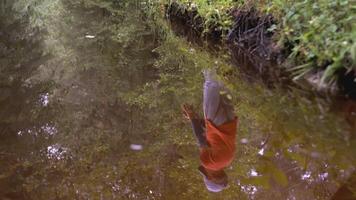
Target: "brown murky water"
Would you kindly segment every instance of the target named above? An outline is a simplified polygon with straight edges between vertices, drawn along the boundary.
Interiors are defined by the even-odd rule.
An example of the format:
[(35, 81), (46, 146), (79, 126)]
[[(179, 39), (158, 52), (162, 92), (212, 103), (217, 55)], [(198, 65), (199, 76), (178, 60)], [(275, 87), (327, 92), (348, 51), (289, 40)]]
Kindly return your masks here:
[[(12, 3), (4, 0), (0, 3), (2, 12), (0, 37), (0, 199), (284, 199), (329, 199), (337, 189), (352, 173), (355, 167), (355, 107), (353, 102), (343, 103), (342, 109), (325, 100), (301, 94), (292, 90), (291, 94), (275, 89), (269, 89), (257, 81), (243, 82), (235, 68), (225, 63), (219, 56), (214, 56), (175, 36), (163, 27), (156, 28), (142, 10), (142, 2), (44, 0), (40, 2), (18, 0)], [(235, 106), (240, 119), (238, 135), (238, 150), (235, 161), (227, 171), (230, 178), (230, 188), (219, 195), (206, 192), (201, 178), (196, 169), (199, 163), (198, 150), (188, 125), (182, 118), (179, 108), (181, 103), (189, 102), (199, 108), (201, 104), (202, 68), (217, 64), (227, 73), (222, 77), (233, 91)], [(168, 31), (163, 38), (159, 31)]]

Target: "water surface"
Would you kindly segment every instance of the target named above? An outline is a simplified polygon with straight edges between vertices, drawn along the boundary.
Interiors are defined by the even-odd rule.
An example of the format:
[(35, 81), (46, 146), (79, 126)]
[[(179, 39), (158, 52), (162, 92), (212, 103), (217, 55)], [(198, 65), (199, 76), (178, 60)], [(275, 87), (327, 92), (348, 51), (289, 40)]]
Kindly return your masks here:
[[(168, 31), (166, 26), (157, 27), (142, 9), (147, 5), (140, 2), (43, 0), (37, 3), (19, 0), (10, 2), (2, 0), (0, 6), (14, 8), (11, 13), (7, 8), (2, 10), (0, 35), (0, 198), (5, 199), (273, 199), (329, 199), (337, 189), (353, 172), (355, 163), (354, 127), (350, 126), (355, 119), (352, 109), (347, 116), (325, 100), (303, 95), (298, 90), (290, 94), (284, 90), (270, 89), (257, 81), (249, 82), (241, 80), (237, 68), (226, 63), (223, 55), (212, 55)], [(236, 159), (227, 171), (230, 178), (230, 188), (219, 194), (207, 193), (197, 169), (199, 163), (197, 146), (190, 130), (190, 126), (181, 115), (180, 104), (187, 102), (193, 104), (197, 110), (201, 108), (203, 79), (201, 73), (202, 68), (218, 66), (221, 77), (232, 90), (236, 111), (240, 119), (240, 126), (238, 131)]]

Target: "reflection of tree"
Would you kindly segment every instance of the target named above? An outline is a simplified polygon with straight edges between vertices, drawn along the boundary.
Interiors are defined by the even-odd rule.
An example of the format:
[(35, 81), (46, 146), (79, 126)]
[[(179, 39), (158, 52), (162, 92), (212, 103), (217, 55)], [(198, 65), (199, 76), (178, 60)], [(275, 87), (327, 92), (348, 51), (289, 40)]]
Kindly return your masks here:
[[(41, 115), (42, 110), (38, 106), (38, 95), (45, 92), (51, 88), (52, 84), (46, 81), (32, 85), (24, 80), (32, 76), (39, 66), (39, 62), (46, 62), (50, 57), (44, 54), (41, 48), (43, 37), (40, 36), (40, 31), (34, 28), (29, 28), (28, 16), (18, 17), (16, 12), (8, 12), (6, 16), (0, 22), (0, 92), (0, 134), (9, 135), (14, 135), (23, 128), (34, 126), (47, 122)], [(2, 0), (0, 4), (7, 5), (10, 11), (12, 2)], [(37, 108), (36, 112), (41, 112), (36, 114), (33, 107)], [(27, 37), (32, 34), (34, 37)]]
[[(23, 81), (33, 74), (42, 60), (41, 44), (24, 40), (19, 42), (30, 45), (14, 52), (8, 66), (16, 66), (16, 58), (23, 56), (24, 71), (1, 67), (0, 92), (0, 133), (9, 132), (15, 136), (17, 129), (31, 128), (38, 123), (52, 121), (58, 131), (50, 137), (20, 136), (9, 137), (2, 135), (0, 157), (1, 164), (0, 193), (8, 189), (9, 197), (44, 199), (54, 196), (59, 199), (101, 199), (146, 199), (209, 199), (213, 198), (205, 191), (197, 171), (198, 153), (191, 137), (189, 126), (183, 122), (179, 107), (182, 102), (189, 102), (199, 108), (202, 96), (202, 68), (218, 65), (234, 77), (225, 77), (232, 91), (241, 123), (238, 135), (237, 156), (232, 168), (228, 172), (232, 178), (231, 188), (216, 198), (227, 199), (247, 199), (254, 187), (258, 189), (254, 197), (275, 199), (281, 194), (296, 198), (298, 194), (317, 191), (320, 181), (317, 177), (322, 173), (330, 172), (328, 179), (338, 181), (335, 177), (339, 170), (353, 165), (352, 152), (338, 136), (343, 132), (342, 123), (328, 114), (322, 115), (315, 102), (287, 96), (258, 85), (251, 81), (246, 84), (237, 78), (235, 71), (218, 59), (174, 36), (167, 34), (158, 47), (158, 41), (152, 39), (154, 30), (148, 26), (138, 11), (128, 12), (122, 4), (117, 15), (107, 14), (110, 4), (92, 6), (87, 0), (85, 9), (77, 1), (67, 4), (69, 13), (76, 16), (65, 18), (59, 37), (68, 51), (55, 66), (62, 69), (76, 69), (61, 72), (67, 79), (56, 84), (40, 83), (30, 89), (22, 85)], [(45, 109), (38, 106), (39, 94), (52, 91), (55, 97)], [(142, 151), (134, 152), (129, 149), (130, 143), (138, 143), (144, 146)], [(95, 39), (87, 40), (82, 37), (89, 30), (97, 34)], [(48, 156), (48, 152), (59, 153), (61, 159)], [(10, 85), (6, 74), (15, 77)], [(302, 175), (310, 177), (308, 181), (300, 181)], [(240, 62), (252, 62), (251, 58), (245, 57)], [(251, 177), (251, 169), (255, 170), (255, 177)], [(13, 26), (15, 32), (24, 33)], [(239, 142), (243, 137), (247, 142)], [(314, 186), (306, 188), (299, 186)], [(71, 29), (68, 25), (76, 27)]]

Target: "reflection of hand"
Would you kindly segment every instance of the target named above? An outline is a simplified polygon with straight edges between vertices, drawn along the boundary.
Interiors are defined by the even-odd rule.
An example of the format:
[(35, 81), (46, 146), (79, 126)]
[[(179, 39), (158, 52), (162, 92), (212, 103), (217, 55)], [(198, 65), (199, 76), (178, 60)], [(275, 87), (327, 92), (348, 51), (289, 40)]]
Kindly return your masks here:
[(194, 111), (192, 106), (188, 104), (184, 104), (180, 107), (182, 107), (183, 114), (185, 118), (189, 120), (197, 118), (197, 116), (195, 112)]

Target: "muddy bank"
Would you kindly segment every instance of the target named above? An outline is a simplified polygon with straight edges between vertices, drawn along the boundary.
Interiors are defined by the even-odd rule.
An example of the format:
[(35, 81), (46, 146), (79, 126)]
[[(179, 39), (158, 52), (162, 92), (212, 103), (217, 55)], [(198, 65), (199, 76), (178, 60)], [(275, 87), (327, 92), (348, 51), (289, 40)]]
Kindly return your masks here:
[[(356, 86), (354, 80), (355, 75), (350, 72), (343, 77), (340, 73), (338, 85), (334, 84), (332, 88), (326, 86), (320, 87), (319, 82), (322, 76), (320, 72), (314, 71), (304, 79), (294, 82), (291, 77), (291, 73), (287, 71), (285, 65), (293, 65), (293, 63), (286, 61), (286, 56), (290, 53), (286, 50), (277, 49), (272, 42), (272, 35), (265, 26), (261, 31), (257, 28), (256, 32), (263, 35), (262, 39), (253, 43), (253, 38), (246, 39), (244, 45), (238, 45), (239, 34), (247, 38), (248, 33), (243, 33), (243, 31), (236, 29), (234, 33), (230, 34), (224, 33), (231, 37), (226, 39), (223, 33), (213, 34), (208, 33), (202, 37), (203, 25), (200, 17), (195, 18), (197, 11), (185, 11), (174, 9), (174, 7), (167, 7), (167, 17), (170, 22), (170, 26), (176, 34), (199, 46), (209, 49), (210, 53), (214, 54), (219, 56), (226, 52), (231, 55), (229, 61), (241, 71), (239, 75), (246, 83), (254, 84), (257, 82), (261, 82), (269, 88), (282, 88), (284, 94), (289, 93), (292, 98), (306, 98), (308, 102), (314, 102), (323, 112), (330, 109), (332, 113), (336, 114), (339, 120), (344, 121), (348, 124), (348, 132), (351, 134), (346, 137), (352, 140), (355, 138), (356, 122), (355, 116), (355, 111)], [(238, 23), (241, 23), (245, 19), (242, 15), (256, 17), (252, 14), (242, 13)], [(316, 102), (312, 101), (316, 96), (319, 100)], [(318, 101), (326, 101), (329, 103), (318, 103)], [(254, 22), (248, 22), (250, 25)], [(237, 88), (238, 84), (234, 82)], [(264, 20), (268, 21), (265, 17)]]
[[(166, 11), (167, 17), (170, 21), (170, 25), (174, 32), (180, 36), (187, 38), (187, 40), (200, 46), (203, 46), (209, 49), (213, 54), (226, 53), (231, 54), (231, 62), (245, 72), (241, 75), (248, 81), (256, 81), (256, 79), (261, 79), (266, 85), (271, 86), (277, 84), (277, 79), (280, 83), (291, 82), (286, 78), (288, 77), (287, 73), (278, 66), (277, 57), (278, 53), (267, 52), (262, 46), (272, 42), (270, 36), (264, 35), (260, 41), (252, 41), (253, 37), (250, 36), (257, 33), (243, 33), (242, 29), (252, 29), (247, 26), (239, 28), (234, 31), (224, 33), (214, 29), (217, 27), (212, 27), (210, 31), (203, 34), (204, 28), (204, 19), (198, 15), (197, 10), (182, 10), (177, 3), (172, 3), (171, 6), (167, 6)], [(237, 17), (243, 18), (242, 14), (236, 14)], [(244, 35), (244, 38), (239, 38), (238, 35)], [(243, 42), (238, 45), (238, 40)], [(260, 77), (255, 77), (257, 72)], [(269, 40), (265, 38), (269, 36)]]
[(229, 31), (222, 31), (216, 26), (209, 26), (208, 30), (204, 30), (205, 19), (199, 15), (197, 9), (186, 9), (176, 2), (166, 6), (166, 16), (170, 21), (175, 32), (188, 38), (200, 44), (207, 40), (216, 49), (224, 48), (231, 54), (232, 62), (242, 70), (247, 78), (255, 80), (260, 79), (269, 86), (278, 85), (284, 87), (288, 87), (292, 86), (303, 90), (316, 92), (323, 95), (342, 96), (347, 98), (356, 99), (356, 71), (351, 71), (341, 70), (336, 73), (339, 79), (332, 84), (328, 84), (322, 83), (322, 75), (325, 67), (318, 70), (313, 70), (298, 79), (292, 79), (292, 72), (287, 69), (292, 66), (293, 68), (296, 64), (287, 58), (293, 47), (291, 44), (284, 44), (282, 49), (273, 39), (275, 32), (277, 21), (271, 14), (266, 15), (259, 12), (255, 8), (230, 10), (229, 13), (233, 19), (233, 25)]

